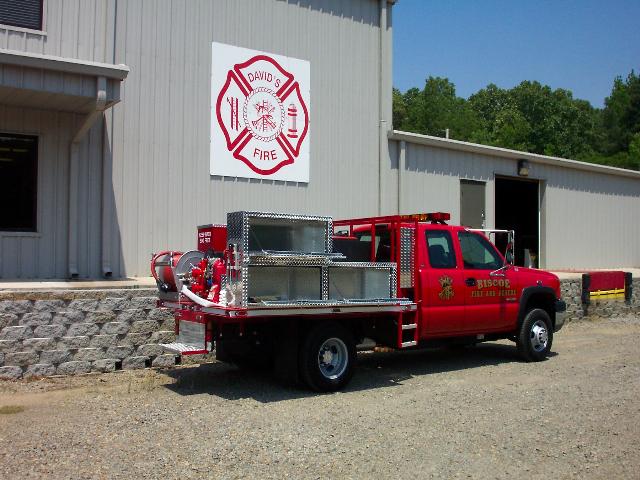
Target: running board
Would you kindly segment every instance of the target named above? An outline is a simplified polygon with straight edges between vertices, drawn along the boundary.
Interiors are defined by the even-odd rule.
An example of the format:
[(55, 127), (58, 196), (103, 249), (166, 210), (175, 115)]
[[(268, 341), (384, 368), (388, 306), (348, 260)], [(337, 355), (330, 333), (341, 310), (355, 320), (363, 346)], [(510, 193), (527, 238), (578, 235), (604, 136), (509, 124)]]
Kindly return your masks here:
[(195, 345), (173, 342), (175, 343), (161, 344), (159, 345), (165, 349), (165, 350), (182, 355), (186, 355), (205, 354), (209, 353), (206, 349), (202, 349), (202, 345)]
[(415, 346), (419, 343), (416, 341), (410, 341), (406, 342), (402, 342), (400, 345), (401, 348), (406, 348)]

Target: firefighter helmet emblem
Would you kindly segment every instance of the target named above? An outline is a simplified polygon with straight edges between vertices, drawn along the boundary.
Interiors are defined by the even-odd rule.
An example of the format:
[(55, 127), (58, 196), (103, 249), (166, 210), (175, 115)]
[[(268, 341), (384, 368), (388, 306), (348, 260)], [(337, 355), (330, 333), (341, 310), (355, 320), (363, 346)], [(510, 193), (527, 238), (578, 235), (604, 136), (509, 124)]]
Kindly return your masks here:
[(243, 162), (256, 173), (267, 176), (294, 162), (299, 155), (309, 127), (309, 114), (301, 93), (299, 84), (291, 73), (287, 71), (275, 60), (267, 55), (256, 55), (244, 63), (238, 64), (228, 71), (225, 84), (218, 94), (215, 112), (217, 120), (226, 140), (226, 147), (235, 159)]
[(451, 277), (445, 275), (439, 278), (439, 282), (441, 286), (441, 290), (437, 296), (442, 300), (449, 300), (453, 298), (455, 294), (452, 284), (454, 283)]

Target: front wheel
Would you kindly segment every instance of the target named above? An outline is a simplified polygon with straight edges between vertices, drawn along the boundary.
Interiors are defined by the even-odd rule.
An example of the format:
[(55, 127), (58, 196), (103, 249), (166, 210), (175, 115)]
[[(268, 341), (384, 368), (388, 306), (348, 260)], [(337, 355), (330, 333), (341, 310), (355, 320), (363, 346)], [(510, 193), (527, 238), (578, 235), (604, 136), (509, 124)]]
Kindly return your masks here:
[(352, 377), (356, 358), (356, 346), (352, 334), (340, 324), (331, 322), (318, 325), (311, 329), (305, 337), (300, 353), (300, 371), (301, 377), (310, 388), (317, 391), (326, 392), (339, 390), (347, 384)]
[(552, 323), (548, 314), (544, 309), (532, 309), (526, 314), (519, 331), (516, 340), (517, 349), (522, 358), (526, 361), (540, 361), (545, 359), (548, 355), (552, 346), (553, 336), (553, 332)]

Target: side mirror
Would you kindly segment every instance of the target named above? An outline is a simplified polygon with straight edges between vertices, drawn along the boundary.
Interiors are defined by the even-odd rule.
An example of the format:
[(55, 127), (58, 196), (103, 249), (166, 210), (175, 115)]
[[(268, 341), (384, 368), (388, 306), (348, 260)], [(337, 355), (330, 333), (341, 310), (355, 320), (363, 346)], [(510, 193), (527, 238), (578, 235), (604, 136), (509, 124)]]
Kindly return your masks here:
[(515, 236), (515, 232), (511, 229), (508, 233), (508, 239), (504, 257), (506, 262), (510, 265), (514, 265), (515, 259), (515, 250), (514, 246)]
[(512, 251), (508, 245), (504, 256), (507, 264), (513, 265), (514, 261), (514, 256)]

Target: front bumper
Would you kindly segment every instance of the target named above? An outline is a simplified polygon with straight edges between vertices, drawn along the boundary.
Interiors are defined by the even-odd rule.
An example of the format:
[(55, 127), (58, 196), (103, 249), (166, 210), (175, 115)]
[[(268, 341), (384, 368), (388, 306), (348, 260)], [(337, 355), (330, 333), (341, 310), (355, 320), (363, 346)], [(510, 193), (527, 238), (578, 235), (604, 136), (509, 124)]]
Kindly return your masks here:
[(558, 332), (563, 326), (565, 322), (567, 314), (566, 309), (566, 301), (559, 299), (555, 301), (555, 325), (554, 332)]

